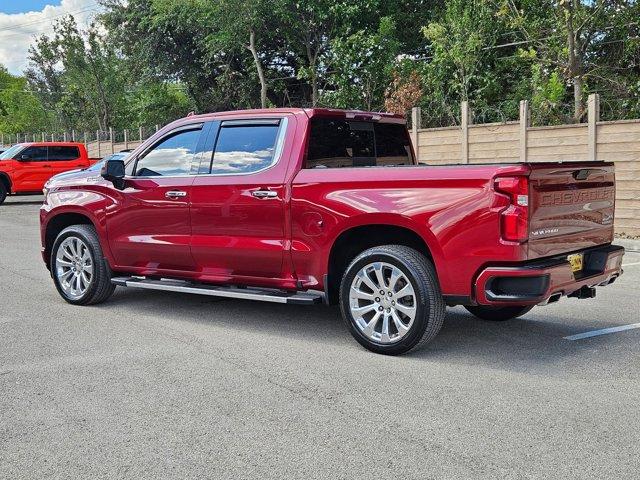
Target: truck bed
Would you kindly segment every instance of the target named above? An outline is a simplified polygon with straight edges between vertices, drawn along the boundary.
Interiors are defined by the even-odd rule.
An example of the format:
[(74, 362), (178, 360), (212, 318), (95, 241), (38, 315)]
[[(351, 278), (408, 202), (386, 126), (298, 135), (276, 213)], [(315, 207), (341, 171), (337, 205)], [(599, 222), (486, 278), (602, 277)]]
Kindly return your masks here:
[[(613, 163), (600, 162), (570, 162), (566, 163), (523, 163), (501, 164), (313, 169), (302, 169), (292, 183), (292, 240), (297, 247), (291, 253), (298, 272), (323, 271), (322, 255), (312, 254), (325, 237), (333, 239), (340, 233), (335, 230), (358, 225), (359, 221), (382, 224), (402, 222), (425, 238), (441, 279), (443, 293), (451, 295), (470, 295), (471, 280), (486, 264), (510, 265), (609, 243), (613, 241), (614, 179)], [(500, 232), (501, 215), (509, 206), (508, 198), (495, 191), (494, 184), (496, 177), (525, 176), (528, 180), (528, 238), (521, 242), (504, 241)], [(308, 220), (314, 214), (323, 219), (323, 233), (310, 245), (306, 232)], [(319, 278), (303, 278), (310, 286), (318, 285)]]

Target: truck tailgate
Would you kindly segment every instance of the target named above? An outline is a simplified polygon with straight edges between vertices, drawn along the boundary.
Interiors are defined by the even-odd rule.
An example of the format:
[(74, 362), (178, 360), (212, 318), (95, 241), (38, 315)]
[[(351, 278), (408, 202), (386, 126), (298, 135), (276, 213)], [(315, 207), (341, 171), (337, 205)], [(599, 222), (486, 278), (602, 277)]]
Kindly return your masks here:
[(553, 163), (530, 164), (531, 172), (529, 179), (529, 204), (530, 212), (528, 258), (532, 259), (569, 252), (612, 242), (614, 233), (615, 183), (614, 163), (600, 162), (576, 162), (574, 163)]

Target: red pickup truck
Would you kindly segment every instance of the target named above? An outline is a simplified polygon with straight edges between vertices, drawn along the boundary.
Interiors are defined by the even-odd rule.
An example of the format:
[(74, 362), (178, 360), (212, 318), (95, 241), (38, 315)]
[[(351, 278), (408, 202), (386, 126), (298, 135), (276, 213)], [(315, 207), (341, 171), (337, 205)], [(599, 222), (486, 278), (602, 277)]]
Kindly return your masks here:
[(52, 180), (46, 187), (46, 198), (41, 210), (42, 254), (60, 295), (71, 304), (93, 304), (106, 300), (118, 286), (297, 304), (339, 304), (346, 324), (357, 341), (374, 352), (398, 355), (431, 340), (442, 327), (446, 305), (462, 305), (481, 319), (503, 320), (523, 315), (536, 305), (557, 301), (562, 296), (589, 298), (595, 296), (595, 287), (611, 284), (620, 274), (624, 248), (612, 245), (615, 190), (614, 165), (600, 162), (431, 166), (417, 165), (404, 119), (395, 115), (323, 109), (270, 109), (190, 116), (165, 127), (124, 159), (111, 159), (97, 172), (81, 172)]
[(1, 205), (9, 194), (28, 194), (41, 193), (44, 185), (49, 178), (57, 174), (71, 170), (89, 167), (95, 161), (88, 157), (84, 144), (71, 142), (36, 142), (17, 144), (0, 154), (0, 203)]

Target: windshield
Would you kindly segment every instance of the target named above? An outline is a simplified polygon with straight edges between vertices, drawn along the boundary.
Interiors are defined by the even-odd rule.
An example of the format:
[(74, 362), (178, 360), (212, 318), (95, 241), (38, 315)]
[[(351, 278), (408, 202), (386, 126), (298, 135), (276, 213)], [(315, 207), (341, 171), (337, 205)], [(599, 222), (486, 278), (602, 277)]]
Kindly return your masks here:
[(24, 145), (20, 144), (16, 144), (1, 154), (0, 155), (0, 160), (10, 159), (14, 157), (23, 147), (24, 149)]
[(89, 167), (85, 170), (90, 171), (100, 171), (105, 162), (105, 160), (104, 159), (99, 161), (90, 167)]

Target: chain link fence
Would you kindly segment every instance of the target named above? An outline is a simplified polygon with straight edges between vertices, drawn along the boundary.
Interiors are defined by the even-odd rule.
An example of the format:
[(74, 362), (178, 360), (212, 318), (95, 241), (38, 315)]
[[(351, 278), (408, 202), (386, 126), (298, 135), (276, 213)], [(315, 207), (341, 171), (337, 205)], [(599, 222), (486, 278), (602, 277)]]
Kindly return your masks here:
[[(587, 122), (587, 101), (583, 102), (581, 110), (576, 118), (574, 102), (556, 102), (531, 100), (529, 104), (530, 108), (529, 126), (554, 126)], [(440, 100), (427, 100), (420, 103), (421, 113), (421, 125), (417, 128), (433, 128), (457, 126), (461, 126), (461, 112), (459, 103)], [(470, 115), (469, 124), (505, 123), (519, 121), (519, 100), (506, 100), (499, 103), (490, 105), (473, 101), (469, 103)], [(600, 109), (599, 121), (605, 121), (635, 119), (640, 118), (640, 96), (635, 97), (617, 98), (600, 97), (599, 103)], [(411, 128), (411, 110), (406, 115)]]

